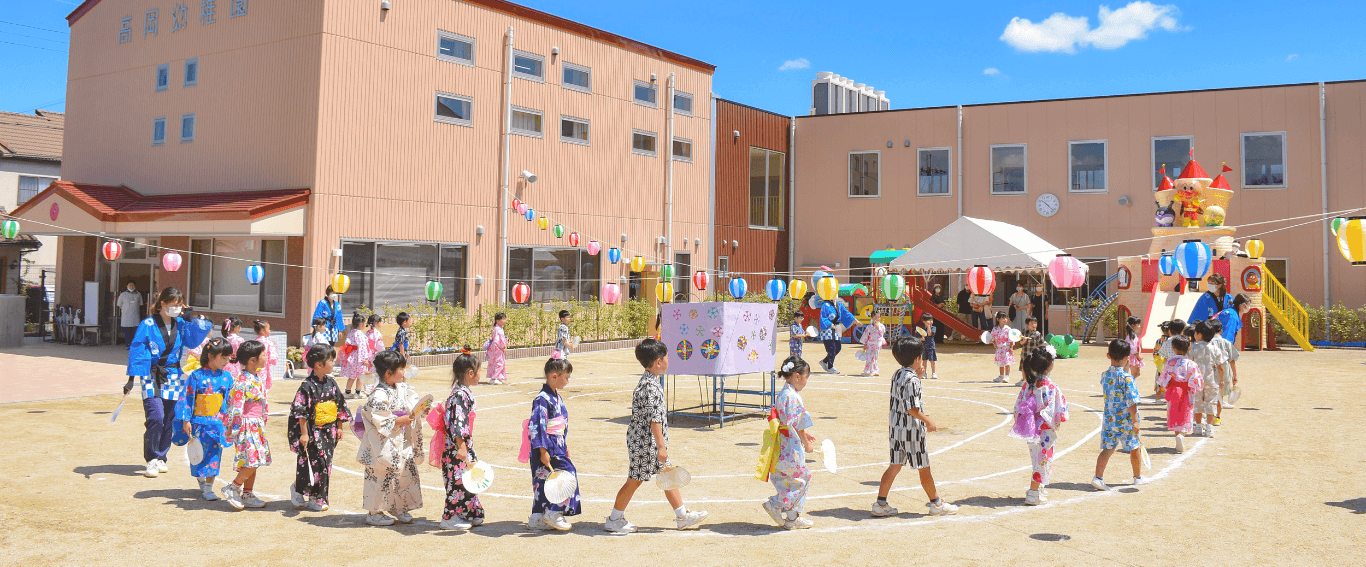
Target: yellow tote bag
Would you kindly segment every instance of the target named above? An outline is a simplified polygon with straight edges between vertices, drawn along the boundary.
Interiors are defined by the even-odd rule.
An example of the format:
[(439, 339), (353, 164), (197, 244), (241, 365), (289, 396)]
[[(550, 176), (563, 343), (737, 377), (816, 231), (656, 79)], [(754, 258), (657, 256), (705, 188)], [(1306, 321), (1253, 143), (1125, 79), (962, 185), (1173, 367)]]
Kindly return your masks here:
[(761, 448), (759, 458), (756, 464), (756, 470), (755, 479), (767, 482), (770, 474), (776, 465), (780, 450), (779, 435), (779, 422), (775, 419), (769, 419), (767, 429), (763, 432)]

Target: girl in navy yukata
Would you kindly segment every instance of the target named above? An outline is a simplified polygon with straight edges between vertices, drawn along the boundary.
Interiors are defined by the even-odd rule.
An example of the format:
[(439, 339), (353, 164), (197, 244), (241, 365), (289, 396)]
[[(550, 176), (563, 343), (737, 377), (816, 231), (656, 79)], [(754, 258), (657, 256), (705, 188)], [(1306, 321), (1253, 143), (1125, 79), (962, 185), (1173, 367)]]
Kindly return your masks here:
[(545, 384), (532, 403), (532, 411), (528, 426), (528, 436), (531, 449), (531, 466), (533, 489), (533, 507), (527, 523), (531, 529), (541, 530), (550, 529), (565, 531), (572, 527), (565, 517), (581, 513), (580, 497), (577, 487), (569, 500), (562, 502), (552, 502), (546, 497), (545, 488), (546, 482), (552, 472), (563, 471), (576, 475), (576, 470), (569, 458), (567, 447), (568, 411), (559, 393), (567, 385), (573, 370), (572, 364), (566, 359), (549, 359), (544, 366)]

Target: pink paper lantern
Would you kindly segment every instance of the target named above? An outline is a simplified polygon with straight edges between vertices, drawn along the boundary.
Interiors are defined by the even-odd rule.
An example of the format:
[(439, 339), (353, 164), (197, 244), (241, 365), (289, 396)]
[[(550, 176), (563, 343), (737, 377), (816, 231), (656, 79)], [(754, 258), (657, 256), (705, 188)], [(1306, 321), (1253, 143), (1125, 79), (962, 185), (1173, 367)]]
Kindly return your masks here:
[(613, 283), (608, 283), (603, 285), (601, 294), (603, 302), (607, 304), (615, 304), (619, 302), (621, 297), (621, 290), (619, 284)]
[(176, 252), (167, 252), (161, 256), (161, 265), (165, 270), (173, 272), (178, 270), (182, 264), (182, 258), (180, 254)]
[(1054, 286), (1060, 289), (1071, 289), (1079, 287), (1085, 284), (1089, 270), (1086, 265), (1070, 254), (1060, 254), (1049, 262), (1048, 271), (1050, 280)]
[(519, 203), (516, 205), (516, 209), (519, 214), (524, 216), (528, 209), (527, 205), (524, 203)]
[(586, 248), (588, 253), (595, 256), (600, 252), (601, 248), (599, 242), (596, 240), (590, 240), (587, 244)]
[(991, 269), (984, 265), (978, 265), (968, 271), (967, 278), (968, 287), (972, 294), (979, 295), (989, 295), (994, 291), (995, 283), (994, 274)]

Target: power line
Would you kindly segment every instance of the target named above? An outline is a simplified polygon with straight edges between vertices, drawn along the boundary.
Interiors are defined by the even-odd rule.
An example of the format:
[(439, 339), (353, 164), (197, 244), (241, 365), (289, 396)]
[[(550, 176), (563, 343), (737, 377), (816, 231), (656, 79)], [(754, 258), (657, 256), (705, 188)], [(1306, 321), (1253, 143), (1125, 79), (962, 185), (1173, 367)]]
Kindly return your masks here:
[(6, 24), (45, 31), (55, 33), (66, 35), (70, 32), (55, 30), (33, 26), (30, 25), (0, 20), (0, 23)]
[(51, 39), (21, 34), (15, 32), (5, 31), (0, 31), (0, 33), (4, 33), (26, 38), (52, 42), (62, 44), (66, 46), (67, 42), (60, 40)]
[(0, 43), (13, 45), (26, 47), (43, 50), (51, 51), (65, 54), (68, 52), (65, 50), (59, 50), (43, 47), (29, 45), (11, 42), (4, 41), (0, 41)]

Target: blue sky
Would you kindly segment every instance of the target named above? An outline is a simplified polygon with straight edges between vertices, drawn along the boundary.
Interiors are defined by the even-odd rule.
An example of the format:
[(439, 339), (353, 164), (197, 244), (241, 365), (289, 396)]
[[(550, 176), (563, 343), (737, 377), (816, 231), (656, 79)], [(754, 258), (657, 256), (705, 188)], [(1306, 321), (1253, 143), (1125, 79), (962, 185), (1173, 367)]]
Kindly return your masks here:
[[(809, 86), (817, 71), (831, 71), (885, 91), (896, 108), (1366, 78), (1366, 7), (1357, 2), (1178, 2), (1174, 3), (1070, 1), (875, 2), (745, 1), (702, 0), (689, 4), (619, 0), (582, 0), (574, 3), (524, 0), (527, 5), (718, 65), (713, 89), (719, 96), (780, 113), (805, 114), (809, 106)], [(70, 0), (0, 0), (0, 57), (8, 71), (0, 75), (0, 110), (30, 112), (36, 107), (64, 109), (66, 16), (78, 3)]]

